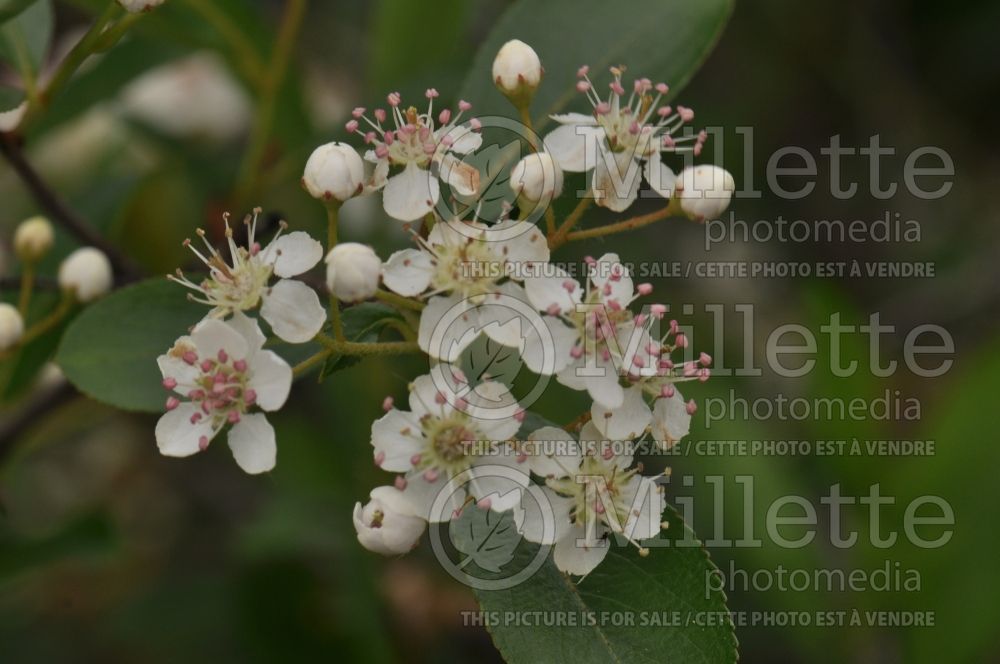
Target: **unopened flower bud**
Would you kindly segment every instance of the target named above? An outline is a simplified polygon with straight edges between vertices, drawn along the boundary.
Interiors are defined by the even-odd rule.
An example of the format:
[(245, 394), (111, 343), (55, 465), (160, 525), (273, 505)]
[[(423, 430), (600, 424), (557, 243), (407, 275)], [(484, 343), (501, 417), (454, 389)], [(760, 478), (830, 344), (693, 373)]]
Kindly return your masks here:
[(353, 519), (359, 541), (366, 549), (385, 555), (395, 555), (407, 553), (415, 547), (426, 527), (426, 522), (417, 515), (401, 490), (391, 486), (382, 486), (372, 490), (370, 494), (371, 499), (364, 507), (360, 502), (355, 505)]
[(86, 247), (76, 250), (64, 259), (58, 270), (58, 282), (62, 289), (74, 292), (76, 298), (81, 302), (89, 302), (108, 292), (111, 288), (113, 282), (111, 265), (105, 254), (96, 248)]
[(0, 112), (0, 132), (10, 132), (15, 130), (20, 124), (28, 108), (28, 104), (26, 101), (11, 109), (6, 111)]
[(317, 148), (311, 155), (306, 164), (302, 180), (303, 185), (312, 196), (318, 199), (328, 201), (334, 199), (342, 202), (358, 194), (363, 190), (365, 174), (364, 164), (357, 151), (345, 143), (331, 142)]
[(493, 80), (499, 90), (516, 104), (527, 102), (533, 95), (540, 82), (543, 71), (541, 63), (537, 54), (529, 45), (519, 40), (514, 39), (507, 42), (499, 49), (492, 66), (492, 74)]
[(561, 193), (563, 182), (563, 173), (550, 154), (544, 152), (528, 154), (515, 165), (511, 172), (509, 183), (511, 188), (518, 196), (523, 207), (525, 203), (532, 204), (540, 202), (546, 204)]
[(733, 176), (723, 168), (712, 165), (700, 165), (684, 169), (678, 176), (675, 185), (675, 196), (679, 200), (681, 208), (689, 218), (698, 221), (717, 218), (727, 209), (735, 189), (735, 182)]
[(118, 0), (118, 2), (128, 13), (138, 13), (151, 10), (157, 6), (161, 5), (166, 0)]
[(26, 263), (34, 263), (41, 259), (52, 247), (54, 239), (54, 233), (51, 223), (43, 217), (37, 216), (23, 221), (17, 228), (14, 235), (14, 248), (19, 259)]
[(368, 246), (357, 243), (343, 243), (335, 246), (326, 257), (327, 269), (327, 284), (333, 295), (346, 302), (354, 302), (370, 298), (376, 293), (380, 279), (381, 261), (374, 251)]
[(8, 349), (12, 347), (20, 341), (24, 331), (24, 322), (22, 317), (15, 307), (7, 303), (0, 303), (0, 351)]

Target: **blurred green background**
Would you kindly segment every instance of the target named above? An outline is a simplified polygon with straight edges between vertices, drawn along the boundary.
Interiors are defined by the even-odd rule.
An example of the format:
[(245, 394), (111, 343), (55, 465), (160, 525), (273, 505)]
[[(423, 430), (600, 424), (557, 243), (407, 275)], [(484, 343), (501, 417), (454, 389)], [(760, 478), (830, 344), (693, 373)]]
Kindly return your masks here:
[[(612, 248), (628, 261), (747, 260), (934, 260), (936, 279), (653, 279), (671, 307), (693, 302), (697, 346), (709, 350), (713, 334), (704, 303), (738, 304), (756, 305), (757, 360), (770, 329), (795, 322), (817, 331), (837, 311), (845, 323), (859, 324), (874, 311), (903, 331), (926, 322), (945, 326), (955, 338), (960, 358), (947, 376), (929, 381), (903, 371), (885, 380), (863, 373), (841, 380), (820, 369), (803, 378), (719, 378), (685, 391), (699, 400), (736, 390), (740, 396), (865, 397), (893, 390), (922, 400), (922, 419), (916, 422), (739, 420), (711, 425), (697, 417), (691, 439), (933, 439), (934, 457), (688, 456), (669, 459), (675, 476), (697, 477), (694, 488), (673, 487), (670, 496), (695, 495), (695, 530), (708, 537), (713, 523), (708, 474), (726, 477), (725, 523), (737, 525), (745, 512), (735, 475), (755, 477), (758, 532), (772, 497), (795, 493), (816, 503), (838, 482), (845, 495), (865, 495), (873, 483), (898, 500), (884, 515), (897, 528), (906, 503), (926, 493), (944, 497), (957, 513), (954, 539), (941, 549), (855, 547), (835, 550), (823, 536), (804, 549), (717, 549), (711, 555), (722, 568), (877, 569), (887, 560), (922, 574), (919, 593), (733, 592), (729, 604), (735, 610), (813, 611), (849, 609), (934, 611), (935, 628), (740, 627), (741, 657), (748, 662), (981, 662), (1000, 658), (994, 620), (998, 584), (995, 469), (1000, 459), (994, 416), (1000, 345), (996, 324), (1000, 291), (996, 96), (1000, 80), (1000, 54), (993, 31), (1000, 22), (1000, 4), (983, 0), (963, 3), (757, 0), (739, 3), (716, 49), (679, 98), (697, 110), (698, 125), (726, 127), (723, 164), (743, 183), (744, 147), (732, 127), (754, 127), (756, 183), (764, 197), (734, 200), (731, 210), (742, 219), (879, 219), (889, 210), (922, 223), (920, 244), (724, 243), (705, 253), (703, 226), (676, 221), (562, 251), (566, 261)], [(418, 358), (366, 360), (318, 386), (306, 380), (274, 421), (279, 437), (279, 466), (264, 478), (239, 473), (223, 445), (184, 461), (160, 457), (153, 441), (154, 418), (119, 413), (33, 377), (52, 344), (0, 366), (4, 397), (0, 433), (0, 661), (13, 662), (293, 661), (337, 656), (346, 661), (499, 661), (485, 630), (462, 627), (460, 611), (476, 608), (474, 598), (440, 569), (426, 545), (407, 557), (387, 561), (363, 550), (354, 539), (350, 509), (386, 478), (370, 462), (369, 428), (386, 394), (403, 397), (407, 382), (426, 367)], [(390, 89), (412, 96), (433, 85), (453, 102), (473, 54), (508, 4), (498, 0), (312, 2), (286, 83), (277, 93), (275, 131), (263, 154), (262, 177), (245, 190), (233, 192), (253, 111), (244, 84), (247, 69), (271, 50), (281, 2), (209, 2), (247, 37), (237, 44), (203, 19), (201, 0), (171, 0), (136, 26), (132, 37), (84, 70), (29, 136), (29, 158), (68, 201), (155, 274), (188, 261), (179, 242), (199, 226), (218, 227), (223, 209), (241, 215), (254, 205), (321, 236), (324, 212), (297, 185), (304, 159), (319, 143), (346, 138), (342, 126), (353, 106), (373, 106)], [(847, 146), (863, 146), (874, 133), (903, 155), (923, 145), (947, 149), (956, 166), (955, 187), (943, 200), (925, 201), (901, 193), (887, 202), (863, 195), (840, 201), (829, 194), (822, 160), (817, 192), (799, 201), (782, 200), (767, 192), (762, 171), (773, 149), (798, 144), (816, 156), (834, 134)], [(232, 89), (207, 103), (194, 127), (177, 122), (169, 105), (144, 106), (127, 84), (140, 73), (196, 52), (215, 92), (218, 76), (230, 76)], [(382, 256), (406, 244), (399, 224), (384, 218), (376, 196), (345, 205), (342, 238), (373, 244)], [(39, 211), (12, 173), (0, 164), (0, 238), (7, 239), (18, 221)], [(57, 2), (54, 50), (66, 47), (89, 21), (95, 2)], [(556, 388), (535, 407), (555, 421), (569, 421), (589, 405), (583, 395)], [(843, 180), (868, 183), (868, 163), (856, 158), (844, 163)], [(741, 326), (727, 327), (728, 364), (740, 361)], [(867, 533), (867, 507), (847, 508), (844, 525)], [(632, 17), (626, 3), (608, 4), (608, 29)], [(62, 236), (45, 266), (50, 273), (74, 244)], [(902, 334), (885, 339), (883, 358), (901, 358)], [(887, 160), (882, 178), (900, 180), (902, 157)], [(844, 352), (865, 365), (869, 353), (862, 341)], [(573, 39), (572, 16), (550, 38)], [(40, 411), (35, 404), (55, 389), (55, 407)], [(661, 26), (664, 43), (685, 26)], [(9, 256), (0, 276), (15, 274)]]

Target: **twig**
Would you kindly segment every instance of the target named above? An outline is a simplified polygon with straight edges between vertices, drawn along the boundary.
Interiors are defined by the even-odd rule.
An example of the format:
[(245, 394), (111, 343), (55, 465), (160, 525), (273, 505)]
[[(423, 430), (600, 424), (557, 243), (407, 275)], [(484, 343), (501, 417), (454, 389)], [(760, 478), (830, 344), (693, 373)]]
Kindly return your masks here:
[(107, 255), (116, 274), (125, 282), (136, 280), (141, 273), (132, 261), (92, 228), (63, 202), (59, 197), (43, 180), (26, 159), (15, 136), (0, 133), (0, 151), (34, 197), (39, 206), (45, 210), (52, 218), (83, 244), (97, 248)]

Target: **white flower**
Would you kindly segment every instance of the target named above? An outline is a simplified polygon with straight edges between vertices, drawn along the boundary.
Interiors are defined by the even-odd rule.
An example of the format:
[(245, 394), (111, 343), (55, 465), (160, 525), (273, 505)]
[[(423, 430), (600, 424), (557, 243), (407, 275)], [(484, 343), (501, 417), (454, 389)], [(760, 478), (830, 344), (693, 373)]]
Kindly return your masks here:
[[(396, 483), (415, 514), (433, 522), (448, 522), (463, 506), (467, 492), (477, 500), (487, 499), (491, 508), (501, 512), (513, 504), (499, 498), (513, 495), (510, 499), (517, 500), (521, 497), (510, 488), (514, 477), (522, 488), (529, 484), (528, 469), (522, 465), (525, 460), (506, 441), (516, 434), (522, 418), (516, 401), (504, 384), (487, 380), (460, 396), (448, 389), (443, 379), (429, 374), (418, 377), (410, 386), (409, 412), (392, 408), (371, 427), (375, 464), (384, 470), (406, 474)], [(467, 472), (468, 481), (463, 486), (451, 487), (449, 480)], [(446, 497), (441, 499), (442, 509), (432, 509), (441, 491), (447, 491)], [(490, 473), (497, 466), (505, 467), (506, 473)]]
[(410, 504), (399, 489), (391, 486), (381, 486), (370, 491), (370, 501), (364, 506), (359, 502), (354, 506), (353, 519), (359, 542), (368, 550), (385, 555), (405, 554), (415, 547), (426, 527), (426, 521), (415, 515)]
[(118, 0), (118, 3), (127, 11), (131, 13), (136, 13), (148, 11), (162, 4), (166, 0)]
[(608, 253), (597, 260), (589, 259), (590, 277), (585, 288), (563, 270), (554, 266), (526, 277), (524, 284), (528, 299), (537, 309), (560, 319), (568, 333), (558, 335), (555, 351), (565, 366), (556, 376), (559, 382), (573, 389), (587, 390), (593, 400), (610, 409), (620, 408), (625, 396), (619, 377), (642, 372), (644, 368), (635, 364), (639, 351), (650, 344), (644, 326), (646, 319), (640, 319), (640, 325), (627, 308), (635, 299), (652, 291), (646, 283), (636, 289), (627, 269), (616, 254)]
[(28, 219), (19, 224), (14, 235), (14, 248), (18, 257), (25, 263), (34, 263), (44, 256), (52, 247), (54, 240), (54, 232), (51, 224), (45, 217), (37, 216)]
[(681, 394), (678, 390), (674, 389), (668, 397), (662, 395), (656, 398), (652, 411), (652, 436), (664, 449), (668, 449), (689, 433), (693, 410), (690, 403), (685, 403)]
[[(619, 534), (638, 547), (642, 556), (649, 553), (639, 542), (657, 536), (661, 527), (660, 518), (666, 504), (656, 478), (640, 476), (638, 468), (632, 468), (634, 448), (628, 441), (606, 439), (591, 422), (581, 429), (579, 444), (573, 447), (571, 435), (559, 429), (547, 427), (532, 434), (532, 440), (567, 442), (554, 454), (529, 456), (528, 462), (532, 472), (545, 478), (545, 486), (535, 508), (523, 501), (524, 512), (519, 528), (525, 539), (544, 544), (554, 544), (553, 559), (559, 570), (576, 575), (586, 575), (603, 560), (611, 543), (605, 538), (609, 532)], [(555, 529), (543, 529), (543, 510), (549, 510), (555, 521)]]
[(429, 301), (421, 316), (417, 339), (421, 349), (436, 359), (453, 362), (482, 332), (498, 343), (518, 349), (529, 369), (536, 373), (553, 373), (566, 364), (548, 350), (548, 337), (565, 337), (569, 332), (560, 322), (536, 315), (523, 290), (516, 282), (549, 260), (549, 250), (544, 237), (532, 223), (504, 220), (491, 227), (453, 219), (437, 223), (419, 249), (400, 250), (391, 256), (383, 268), (383, 280), (387, 288), (406, 297), (419, 296), (429, 290)]
[(547, 152), (539, 152), (527, 155), (518, 162), (511, 171), (510, 175), (509, 184), (512, 190), (518, 197), (520, 204), (529, 210), (522, 210), (522, 218), (530, 216), (531, 211), (537, 209), (544, 209), (552, 200), (561, 194), (563, 183), (563, 175), (560, 167)]
[(109, 261), (105, 254), (96, 248), (86, 247), (75, 250), (61, 263), (58, 272), (58, 282), (61, 288), (73, 292), (77, 300), (85, 303), (93, 300), (108, 292), (111, 288), (113, 282), (112, 269)]
[(735, 190), (735, 182), (733, 176), (723, 168), (712, 165), (700, 165), (684, 169), (676, 179), (676, 196), (679, 200), (682, 210), (692, 219), (699, 221), (718, 218), (727, 208)]
[(460, 100), (457, 114), (446, 108), (435, 116), (433, 106), (438, 91), (429, 88), (425, 94), (429, 104), (426, 113), (419, 113), (415, 107), (402, 108), (399, 92), (388, 94), (389, 112), (379, 107), (373, 111), (374, 120), (366, 116), (364, 107), (352, 111), (353, 119), (346, 124), (347, 131), (363, 136), (366, 143), (373, 146), (365, 155), (366, 160), (376, 165), (376, 173), (381, 173), (383, 177), (376, 177), (373, 186), (379, 189), (390, 166), (403, 168), (384, 183), (383, 204), (386, 213), (393, 218), (407, 222), (419, 219), (434, 208), (440, 196), (439, 176), (459, 194), (465, 196), (475, 195), (479, 188), (479, 170), (455, 157), (477, 149), (483, 140), (477, 131), (482, 125), (474, 118), (462, 124), (458, 122), (471, 105)]
[(288, 396), (292, 381), (292, 368), (274, 352), (262, 349), (265, 339), (256, 321), (238, 312), (228, 321), (207, 318), (194, 327), (190, 335), (179, 338), (167, 353), (156, 359), (163, 376), (163, 386), (172, 393), (166, 402), (167, 411), (156, 424), (155, 436), (160, 452), (165, 456), (185, 457), (206, 449), (213, 438), (227, 425), (232, 425), (228, 435), (228, 442), (237, 463), (247, 473), (255, 474), (271, 470), (275, 465), (276, 447), (274, 430), (263, 413), (250, 412), (253, 406), (265, 411), (274, 411), (282, 407)]
[(0, 112), (0, 132), (10, 132), (16, 130), (28, 109), (28, 102), (24, 101), (12, 109), (6, 111)]
[[(593, 172), (592, 193), (597, 203), (617, 212), (626, 210), (637, 198), (640, 180), (644, 177), (654, 191), (663, 197), (670, 198), (673, 192), (675, 175), (661, 160), (661, 152), (692, 152), (698, 156), (707, 137), (706, 132), (674, 139), (673, 134), (694, 117), (693, 111), (685, 107), (658, 106), (662, 96), (669, 91), (664, 83), (654, 85), (647, 79), (636, 79), (628, 100), (622, 101), (625, 91), (621, 81), (622, 69), (615, 67), (610, 68), (614, 78), (606, 101), (601, 99), (588, 76), (588, 69), (585, 65), (578, 72), (577, 90), (586, 94), (594, 109), (592, 116), (575, 113), (552, 116), (561, 126), (543, 138), (546, 149), (566, 172)], [(689, 147), (677, 147), (690, 142)]]
[(515, 39), (507, 42), (499, 49), (492, 66), (492, 77), (495, 84), (502, 93), (511, 98), (526, 97), (530, 98), (539, 84), (543, 73), (542, 65), (536, 52), (528, 45), (522, 41)]
[(316, 148), (307, 161), (302, 178), (302, 184), (312, 197), (322, 200), (334, 199), (341, 202), (366, 191), (366, 169), (363, 161), (355, 149), (345, 143), (331, 142)]
[[(226, 236), (232, 263), (227, 264), (221, 253), (206, 240), (204, 231), (198, 229), (198, 234), (204, 241), (208, 254), (204, 255), (188, 241), (184, 242), (209, 269), (209, 276), (199, 283), (192, 282), (179, 270), (169, 278), (199, 294), (188, 296), (194, 301), (214, 307), (208, 316), (220, 318), (261, 306), (261, 314), (279, 337), (291, 343), (301, 343), (311, 340), (319, 331), (326, 320), (326, 313), (315, 291), (302, 282), (288, 279), (312, 269), (323, 256), (322, 246), (303, 231), (281, 234), (287, 226), (283, 221), (277, 236), (263, 250), (255, 238), (257, 216), (260, 210), (255, 210), (253, 216), (245, 219), (248, 235), (247, 247), (237, 246), (226, 215)], [(272, 286), (268, 285), (273, 274), (280, 279)]]
[(15, 307), (7, 303), (0, 303), (0, 351), (6, 350), (17, 344), (20, 340), (24, 331), (24, 322), (22, 317)]
[(378, 287), (382, 263), (378, 256), (369, 246), (357, 243), (343, 243), (335, 246), (326, 257), (327, 269), (327, 284), (331, 292), (339, 299), (346, 302), (357, 302), (374, 296)]
[[(122, 111), (127, 115), (171, 137), (204, 139), (219, 142), (231, 141), (245, 133), (251, 118), (251, 103), (246, 93), (217, 55), (209, 52), (202, 52), (170, 62), (146, 72), (129, 84), (122, 93)], [(138, 8), (145, 4), (141, 0), (134, 3)]]

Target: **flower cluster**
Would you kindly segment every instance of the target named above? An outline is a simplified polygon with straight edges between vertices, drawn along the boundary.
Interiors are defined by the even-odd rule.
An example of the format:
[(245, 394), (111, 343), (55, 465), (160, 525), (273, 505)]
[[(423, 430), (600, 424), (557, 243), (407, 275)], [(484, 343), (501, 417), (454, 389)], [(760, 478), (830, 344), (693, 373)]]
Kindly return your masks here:
[[(307, 192), (323, 203), (328, 215), (330, 244), (325, 248), (303, 231), (287, 233), (284, 222), (267, 245), (258, 243), (258, 212), (246, 218), (246, 245), (238, 244), (226, 218), (224, 232), (228, 258), (199, 230), (205, 249), (187, 243), (208, 272), (196, 280), (179, 271), (170, 278), (191, 290), (190, 298), (209, 307), (205, 318), (158, 359), (169, 396), (155, 435), (164, 455), (185, 456), (204, 450), (225, 427), (236, 462), (250, 474), (272, 469), (276, 458), (275, 432), (261, 411), (274, 411), (285, 403), (293, 377), (332, 355), (420, 352), (428, 356), (430, 371), (410, 382), (405, 408), (388, 396), (370, 434), (374, 464), (395, 477), (354, 508), (353, 519), (361, 545), (383, 554), (404, 554), (416, 546), (428, 523), (446, 523), (469, 510), (511, 511), (521, 538), (552, 547), (555, 565), (569, 574), (586, 575), (605, 557), (613, 538), (623, 538), (648, 555), (644, 542), (659, 535), (665, 502), (660, 475), (647, 475), (634, 457), (644, 444), (667, 449), (688, 433), (697, 404), (682, 397), (678, 384), (708, 380), (712, 357), (694, 353), (686, 333), (664, 305), (649, 300), (654, 286), (636, 282), (625, 263), (612, 251), (584, 260), (580, 280), (551, 254), (567, 242), (616, 233), (675, 215), (701, 221), (723, 213), (736, 186), (727, 171), (711, 165), (690, 166), (677, 175), (663, 162), (664, 155), (699, 156), (707, 134), (688, 130), (694, 114), (688, 107), (665, 105), (668, 86), (639, 77), (626, 93), (623, 67), (612, 67), (608, 95), (600, 96), (587, 68), (579, 69), (575, 86), (589, 100), (592, 111), (552, 116), (560, 125), (509, 168), (509, 196), (501, 213), (484, 219), (482, 203), (443, 212), (441, 181), (464, 200), (480, 197), (482, 173), (465, 157), (480, 149), (483, 139), (468, 102), (440, 108), (437, 89), (427, 89), (425, 110), (405, 105), (399, 93), (388, 94), (385, 107), (354, 109), (345, 129), (367, 145), (363, 155), (343, 141), (317, 147), (305, 165), (301, 181)], [(515, 397), (511, 380), (493, 378), (490, 371), (464, 372), (463, 363), (483, 338), (517, 360), (533, 376), (588, 395), (591, 407), (566, 427), (527, 425), (536, 393)], [(350, 198), (380, 192), (385, 213), (407, 224), (415, 246), (396, 250), (384, 262), (372, 248), (353, 242), (337, 244), (338, 210)], [(563, 193), (564, 174), (589, 173), (590, 195), (599, 205), (620, 213), (637, 201), (641, 179), (668, 202), (660, 212), (574, 233), (583, 205), (557, 225), (551, 203)], [(544, 72), (532, 47), (515, 40), (500, 49), (492, 70), (493, 81), (524, 117)], [(399, 310), (392, 322), (404, 341), (368, 343), (345, 338), (340, 309), (374, 297)], [(292, 343), (318, 341), (323, 350), (293, 369), (265, 345), (266, 337), (250, 314), (258, 309), (277, 339)], [(317, 266), (325, 250), (329, 311), (312, 287), (294, 278)]]

